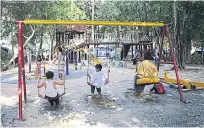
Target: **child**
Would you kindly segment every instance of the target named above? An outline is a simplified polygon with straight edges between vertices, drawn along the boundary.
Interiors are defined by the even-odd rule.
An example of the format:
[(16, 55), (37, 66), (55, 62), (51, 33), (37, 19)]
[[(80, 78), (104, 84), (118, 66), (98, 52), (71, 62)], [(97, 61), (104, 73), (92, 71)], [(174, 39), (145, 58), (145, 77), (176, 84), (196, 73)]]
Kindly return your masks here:
[(36, 78), (40, 77), (41, 73), (41, 62), (42, 60), (40, 55), (37, 56), (36, 69)]
[(89, 80), (90, 78), (90, 82), (86, 82), (89, 83), (87, 84), (91, 86), (91, 94), (93, 95), (95, 91), (95, 87), (97, 91), (101, 98), (101, 87), (106, 84), (109, 83), (109, 76), (110, 68), (108, 71), (108, 77), (106, 77), (105, 73), (101, 72), (102, 68), (102, 65), (101, 64), (97, 64), (95, 67), (96, 72), (92, 75), (92, 78), (88, 73)]
[(39, 79), (38, 77), (37, 84), (37, 88), (41, 88), (41, 87), (45, 86), (45, 98), (48, 99), (49, 103), (50, 101), (51, 106), (55, 105), (53, 104), (55, 101), (57, 107), (59, 104), (59, 95), (56, 89), (57, 89), (56, 86), (57, 85), (64, 85), (64, 80), (53, 80), (54, 74), (52, 71), (48, 71), (46, 74), (46, 76), (47, 80), (45, 82), (39, 83)]
[(144, 61), (141, 62), (137, 64), (135, 77), (134, 80), (135, 84), (134, 82), (134, 87), (135, 93), (138, 93), (139, 94), (143, 92), (145, 87), (145, 85), (138, 85), (137, 82), (138, 79), (147, 78), (158, 78), (158, 73), (157, 68), (155, 64), (153, 62), (154, 58), (153, 60), (152, 53), (150, 51), (146, 51), (144, 55)]
[(64, 67), (65, 63), (64, 58), (62, 47), (58, 47), (58, 54), (56, 58), (54, 59), (54, 63), (57, 59), (58, 61), (58, 68), (59, 78), (62, 79), (62, 75), (64, 74)]

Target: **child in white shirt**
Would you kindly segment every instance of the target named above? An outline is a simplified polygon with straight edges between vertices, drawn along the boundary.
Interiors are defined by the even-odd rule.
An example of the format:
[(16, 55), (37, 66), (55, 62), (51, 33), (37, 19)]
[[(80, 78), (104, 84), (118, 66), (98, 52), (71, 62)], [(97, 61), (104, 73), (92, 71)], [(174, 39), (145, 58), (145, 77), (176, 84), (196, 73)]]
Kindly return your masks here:
[(91, 88), (91, 92), (93, 96), (94, 93), (95, 91), (95, 87), (96, 89), (100, 96), (101, 96), (101, 87), (108, 83), (109, 83), (109, 76), (110, 68), (108, 71), (108, 76), (106, 76), (106, 74), (102, 72), (101, 73), (102, 67), (102, 65), (101, 64), (97, 64), (95, 67), (96, 72), (94, 73), (92, 74), (94, 75), (89, 76), (91, 75), (87, 74), (90, 80), (91, 81), (87, 82), (89, 86), (90, 84)]
[(46, 76), (47, 80), (41, 83), (39, 83), (39, 79), (38, 77), (37, 84), (37, 88), (40, 88), (45, 86), (45, 98), (48, 99), (49, 103), (50, 101), (51, 106), (55, 105), (53, 104), (55, 101), (57, 107), (59, 104), (59, 94), (58, 94), (56, 86), (59, 85), (64, 85), (64, 80), (53, 80), (54, 74), (52, 71), (48, 71), (46, 74)]

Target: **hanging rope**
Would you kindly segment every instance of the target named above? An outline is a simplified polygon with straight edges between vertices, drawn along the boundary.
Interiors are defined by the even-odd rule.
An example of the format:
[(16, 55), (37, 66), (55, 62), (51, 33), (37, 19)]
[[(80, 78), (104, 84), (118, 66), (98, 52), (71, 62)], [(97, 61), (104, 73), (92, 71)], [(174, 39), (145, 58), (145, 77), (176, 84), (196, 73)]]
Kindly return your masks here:
[(87, 67), (87, 83), (89, 81), (88, 76), (89, 67), (90, 59), (90, 55), (89, 57), (90, 53), (90, 49), (88, 44), (87, 43), (87, 28), (86, 30), (86, 43), (87, 45), (86, 46), (88, 50), (87, 53), (88, 66)]

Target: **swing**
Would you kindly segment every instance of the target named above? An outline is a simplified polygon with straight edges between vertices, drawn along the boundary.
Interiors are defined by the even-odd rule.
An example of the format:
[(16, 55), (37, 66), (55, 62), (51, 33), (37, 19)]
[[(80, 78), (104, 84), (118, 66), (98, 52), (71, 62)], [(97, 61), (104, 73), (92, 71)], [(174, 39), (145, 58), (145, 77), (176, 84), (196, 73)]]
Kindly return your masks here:
[[(55, 98), (59, 98), (63, 96), (64, 94), (65, 96), (65, 84), (66, 86), (65, 81), (65, 74), (64, 76), (64, 86), (63, 84), (64, 88), (63, 86), (63, 91), (60, 95), (58, 92), (59, 95)], [(46, 95), (40, 94), (40, 88), (38, 88), (38, 97), (45, 99), (48, 99), (44, 96)], [(45, 88), (46, 90), (46, 85)], [(58, 91), (59, 91), (59, 90), (58, 89)]]
[(142, 79), (137, 79), (137, 81), (136, 81), (138, 85), (146, 85), (159, 83), (159, 79), (157, 78), (140, 78)]
[[(95, 85), (90, 85), (91, 83), (90, 82), (92, 81), (90, 80), (89, 79), (88, 73), (89, 69), (89, 65), (90, 61), (89, 56), (88, 54), (88, 60), (87, 73), (87, 83), (90, 83), (90, 84), (87, 85), (93, 86)], [(109, 79), (110, 66), (109, 69), (108, 76), (107, 76)], [(110, 83), (108, 82), (110, 81), (106, 82), (106, 79), (104, 85), (108, 83)], [(88, 51), (88, 53), (89, 53), (89, 52)]]

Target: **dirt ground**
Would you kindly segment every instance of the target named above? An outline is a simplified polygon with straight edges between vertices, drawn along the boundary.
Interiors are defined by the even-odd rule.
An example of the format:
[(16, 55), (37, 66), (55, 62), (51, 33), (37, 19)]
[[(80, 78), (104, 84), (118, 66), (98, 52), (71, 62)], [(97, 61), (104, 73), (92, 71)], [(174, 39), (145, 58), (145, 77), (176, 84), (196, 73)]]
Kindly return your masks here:
[[(204, 90), (184, 92), (183, 93), (185, 100), (189, 103), (185, 104), (179, 101), (179, 92), (175, 89), (169, 88), (167, 83), (165, 86), (167, 89), (167, 93), (163, 95), (154, 94), (150, 95), (147, 94), (153, 85), (145, 86), (145, 93), (141, 96), (136, 96), (127, 89), (133, 87), (133, 79), (135, 70), (133, 66), (129, 66), (129, 68), (111, 68), (110, 79), (110, 83), (102, 88), (102, 99), (96, 95), (93, 99), (89, 96), (91, 87), (86, 84), (86, 67), (84, 67), (80, 70), (75, 71), (74, 68), (70, 68), (70, 75), (66, 77), (66, 93), (62, 98), (59, 108), (51, 108), (47, 100), (38, 97), (38, 91), (35, 85), (35, 80), (26, 80), (27, 86), (27, 94), (28, 102), (23, 104), (23, 121), (18, 120), (18, 83), (17, 78), (18, 72), (17, 68), (1, 73), (1, 122), (3, 127), (197, 127), (195, 126), (204, 127)], [(204, 82), (204, 67), (194, 67), (190, 66), (184, 71), (179, 71), (179, 74), (182, 78), (191, 80)], [(159, 74), (160, 78), (164, 76), (164, 67), (161, 66)], [(49, 66), (47, 70), (51, 70), (57, 73), (57, 67)], [(169, 76), (175, 77), (174, 72), (169, 70)], [(107, 68), (103, 68), (103, 71), (107, 72)], [(90, 71), (95, 70), (91, 66)], [(58, 90), (62, 92), (62, 89)], [(42, 89), (40, 93), (43, 93)], [(57, 77), (56, 73), (55, 77)]]

